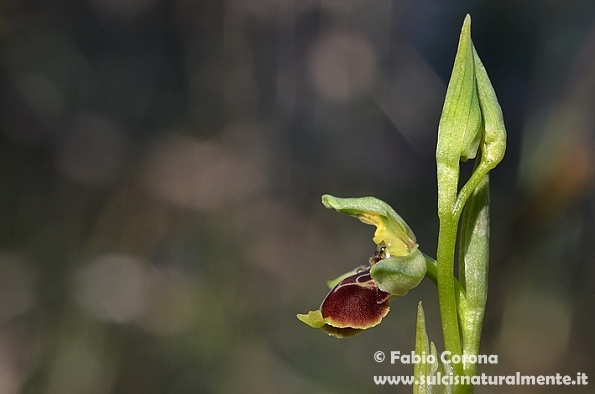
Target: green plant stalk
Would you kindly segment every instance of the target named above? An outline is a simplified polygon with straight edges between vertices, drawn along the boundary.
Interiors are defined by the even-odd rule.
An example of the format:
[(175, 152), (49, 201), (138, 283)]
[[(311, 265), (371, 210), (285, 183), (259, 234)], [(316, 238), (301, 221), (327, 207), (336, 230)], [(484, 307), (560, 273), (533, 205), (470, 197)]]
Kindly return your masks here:
[[(480, 339), (487, 294), (487, 272), (489, 253), (489, 180), (487, 174), (489, 170), (482, 164), (486, 161), (479, 160), (472, 176), (458, 194), (452, 211), (443, 212), (440, 216), (440, 227), (438, 241), (436, 273), (445, 349), (453, 354), (478, 355)], [(474, 376), (478, 367), (474, 364), (453, 364), (454, 373), (459, 376), (465, 375)], [(459, 281), (454, 275), (454, 262), (459, 222), (461, 220), (460, 249), (459, 260), (460, 264)], [(453, 393), (473, 393), (473, 386), (453, 386)], [(473, 177), (481, 176), (478, 182)], [(458, 202), (462, 209), (457, 209)]]
[[(442, 215), (440, 218), (440, 227), (438, 239), (437, 256), (437, 282), (440, 312), (444, 339), (445, 350), (450, 351), (452, 355), (461, 355), (461, 344), (455, 288), (454, 265), (454, 254), (457, 237), (458, 218), (453, 215)], [(461, 364), (455, 364), (454, 369), (456, 374), (462, 376), (463, 372)]]
[[(451, 76), (447, 90), (443, 109), (438, 129), (438, 139), (436, 151), (438, 190), (438, 206), (439, 230), (436, 256), (437, 264), (437, 282), (440, 312), (445, 350), (454, 355), (461, 355), (462, 350), (455, 287), (454, 266), (455, 250), (460, 212), (454, 209), (458, 196), (459, 172), (459, 161), (475, 157), (481, 138), (481, 113), (475, 81), (475, 68), (470, 30), (471, 18), (467, 15), (463, 24)], [(462, 365), (458, 364), (453, 366), (455, 374), (463, 375)]]
[[(439, 300), (445, 345), (445, 349), (453, 354), (461, 355), (464, 350), (466, 354), (477, 354), (479, 343), (485, 305), (485, 301), (475, 300), (473, 308), (469, 311), (468, 302), (461, 302), (460, 291), (455, 291), (454, 264), (458, 225), (464, 208), (469, 200), (478, 190), (487, 188), (487, 174), (490, 170), (481, 160), (472, 175), (459, 192), (451, 212), (447, 211), (440, 215), (440, 227), (438, 239), (437, 258), (437, 280)], [(465, 278), (464, 257), (458, 260), (463, 261), (461, 282), (464, 300), (468, 301), (465, 295), (467, 290)], [(458, 375), (475, 373), (476, 369), (468, 370), (458, 364), (453, 368)], [(489, 205), (485, 220), (489, 227)], [(478, 206), (476, 202), (474, 210), (483, 209), (483, 205)], [(479, 264), (475, 264), (468, 270), (477, 269)], [(459, 316), (463, 330), (459, 331), (459, 321)], [(471, 349), (478, 348), (473, 353), (468, 353)], [(475, 323), (471, 324), (467, 321), (472, 319)], [(480, 183), (485, 183), (485, 187), (480, 187)], [(463, 337), (463, 343), (461, 346), (461, 333)], [(487, 195), (487, 191), (480, 196)], [(484, 267), (487, 271), (487, 262)], [(466, 225), (471, 227), (473, 223)], [(482, 286), (488, 286), (484, 282)], [(481, 286), (476, 284), (475, 287)]]
[[(432, 281), (436, 286), (438, 282), (437, 275), (437, 262), (431, 257), (425, 254), (423, 254), (426, 260), (427, 269), (426, 273), (426, 277)], [(454, 282), (456, 299), (457, 304), (457, 308), (460, 312), (461, 308), (465, 308), (466, 302), (466, 296), (465, 291), (457, 279), (455, 277)], [(459, 319), (463, 318), (460, 315)]]

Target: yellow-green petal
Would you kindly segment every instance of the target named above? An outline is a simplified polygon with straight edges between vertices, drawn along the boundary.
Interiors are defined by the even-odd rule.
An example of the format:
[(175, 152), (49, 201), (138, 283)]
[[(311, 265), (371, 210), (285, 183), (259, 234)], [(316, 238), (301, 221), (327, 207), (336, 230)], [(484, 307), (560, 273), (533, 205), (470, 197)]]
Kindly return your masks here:
[(322, 328), (325, 324), (324, 319), (320, 310), (314, 310), (316, 311), (311, 311), (306, 314), (297, 314), (297, 318), (301, 321), (313, 328)]

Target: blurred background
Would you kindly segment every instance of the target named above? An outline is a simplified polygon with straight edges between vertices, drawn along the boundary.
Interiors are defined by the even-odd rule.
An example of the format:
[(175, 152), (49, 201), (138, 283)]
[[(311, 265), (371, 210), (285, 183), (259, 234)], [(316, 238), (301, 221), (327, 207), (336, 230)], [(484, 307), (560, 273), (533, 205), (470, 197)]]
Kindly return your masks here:
[[(318, 308), (327, 291), (326, 281), (367, 262), (376, 247), (371, 241), (373, 228), (322, 207), (320, 195), (327, 193), (343, 197), (373, 195), (390, 203), (413, 228), (423, 251), (434, 256), (437, 236), (435, 150), (438, 121), (464, 15), (471, 13), (473, 39), (495, 87), (504, 112), (508, 133), (507, 157), (492, 174), (492, 247), (489, 296), (481, 353), (499, 355), (498, 365), (479, 366), (487, 374), (587, 374), (595, 380), (595, 315), (592, 311), (595, 295), (595, 2), (588, 0), (543, 1), (337, 0), (170, 0), (4, 0), (0, 7), (0, 393), (409, 393), (411, 388), (374, 386), (373, 375), (410, 374), (412, 367), (374, 362), (374, 351), (413, 351), (416, 303), (424, 301), (430, 338), (442, 349), (436, 289), (428, 280), (395, 303), (381, 325), (352, 339), (336, 340), (299, 322), (294, 315)], [(477, 387), (477, 393), (588, 393), (591, 388), (538, 387)]]

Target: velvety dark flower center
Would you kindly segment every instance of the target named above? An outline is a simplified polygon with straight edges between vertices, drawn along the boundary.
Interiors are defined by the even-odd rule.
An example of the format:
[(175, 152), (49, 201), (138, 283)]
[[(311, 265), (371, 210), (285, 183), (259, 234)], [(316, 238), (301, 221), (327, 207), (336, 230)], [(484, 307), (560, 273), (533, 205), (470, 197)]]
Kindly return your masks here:
[(379, 290), (376, 284), (370, 275), (369, 268), (345, 278), (330, 291), (324, 300), (320, 308), (322, 315), (327, 323), (333, 327), (342, 328), (364, 329), (372, 327), (380, 323), (382, 319), (389, 312), (389, 294)]

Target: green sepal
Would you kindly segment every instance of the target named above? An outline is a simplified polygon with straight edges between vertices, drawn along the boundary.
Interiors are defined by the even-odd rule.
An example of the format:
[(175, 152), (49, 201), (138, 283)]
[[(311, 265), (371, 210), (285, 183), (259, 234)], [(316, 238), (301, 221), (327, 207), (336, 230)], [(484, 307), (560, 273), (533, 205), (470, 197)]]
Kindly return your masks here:
[(374, 234), (373, 240), (375, 244), (385, 246), (388, 253), (392, 256), (407, 256), (416, 244), (416, 239), (414, 233), (406, 223), (394, 210), (390, 205), (381, 200), (374, 197), (346, 198), (339, 198), (326, 194), (322, 196), (322, 202), (325, 207), (334, 209), (339, 212), (343, 213), (356, 217), (364, 223), (376, 226), (377, 228)]
[(401, 296), (406, 295), (409, 290), (418, 286), (425, 276), (427, 268), (426, 259), (416, 245), (407, 256), (391, 256), (381, 260), (372, 265), (370, 272), (371, 276), (377, 284), (380, 290), (392, 295)]

